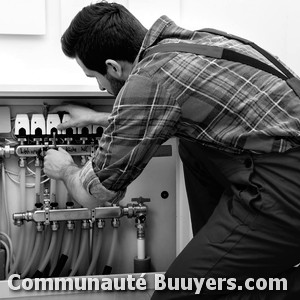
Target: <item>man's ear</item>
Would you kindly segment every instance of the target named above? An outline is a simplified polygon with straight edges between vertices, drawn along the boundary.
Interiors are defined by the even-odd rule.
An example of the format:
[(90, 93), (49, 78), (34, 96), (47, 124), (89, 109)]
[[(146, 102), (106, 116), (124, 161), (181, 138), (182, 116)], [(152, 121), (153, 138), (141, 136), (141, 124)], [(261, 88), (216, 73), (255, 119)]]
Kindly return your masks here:
[(123, 74), (122, 74), (123, 72), (121, 64), (116, 61), (111, 59), (107, 59), (105, 62), (105, 63), (107, 67), (107, 72), (113, 77), (117, 79), (119, 79), (121, 78)]

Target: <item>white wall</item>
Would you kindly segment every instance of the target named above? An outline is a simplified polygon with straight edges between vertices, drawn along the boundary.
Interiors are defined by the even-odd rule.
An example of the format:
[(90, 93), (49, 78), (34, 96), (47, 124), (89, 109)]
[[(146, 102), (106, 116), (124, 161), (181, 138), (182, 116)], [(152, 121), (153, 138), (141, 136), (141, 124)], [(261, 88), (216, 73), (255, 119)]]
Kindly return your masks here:
[[(121, 3), (134, 13), (146, 27), (150, 27), (160, 15), (165, 14), (172, 18), (178, 25), (192, 29), (198, 29), (206, 27), (211, 27), (239, 35), (254, 41), (279, 57), (300, 75), (300, 45), (298, 29), (300, 25), (299, 11), (300, 2), (296, 0), (209, 0), (123, 0), (115, 2)], [(86, 78), (74, 61), (65, 57), (60, 48), (60, 37), (74, 15), (84, 6), (92, 2), (91, 0), (45, 0), (45, 34), (21, 34), (0, 34), (0, 90), (65, 90), (97, 90), (96, 81)], [(27, 13), (27, 18), (34, 20), (38, 12), (33, 9)], [(12, 23), (16, 22), (12, 13)]]

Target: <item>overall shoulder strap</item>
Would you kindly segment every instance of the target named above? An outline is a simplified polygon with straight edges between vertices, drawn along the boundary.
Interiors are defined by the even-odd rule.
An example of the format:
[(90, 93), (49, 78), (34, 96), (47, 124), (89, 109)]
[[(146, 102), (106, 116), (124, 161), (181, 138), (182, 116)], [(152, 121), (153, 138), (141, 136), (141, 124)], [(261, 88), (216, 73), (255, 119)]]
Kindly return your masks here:
[(238, 36), (214, 29), (208, 28), (204, 28), (206, 29), (196, 30), (199, 32), (205, 32), (223, 36), (229, 39), (233, 39), (238, 41), (244, 44), (249, 45), (254, 49), (260, 53), (270, 61), (275, 66), (283, 73), (285, 74), (287, 78), (291, 78), (295, 76), (280, 62), (272, 55), (268, 52), (253, 42)]
[(263, 55), (287, 77), (286, 81), (287, 83), (293, 90), (300, 99), (300, 80), (293, 75), (285, 66), (272, 55), (268, 52), (253, 42), (243, 38), (221, 31), (209, 28), (204, 28), (206, 29), (198, 30), (200, 32), (206, 32), (214, 34), (223, 36), (230, 39), (234, 39), (241, 42), (241, 43), (249, 45)]
[(223, 47), (204, 45), (184, 42), (161, 44), (157, 45), (146, 51), (144, 57), (160, 52), (180, 52), (193, 53), (217, 59), (223, 59), (248, 65), (274, 75), (286, 81), (300, 99), (300, 80), (293, 75), (282, 63), (269, 53), (251, 41), (220, 31), (213, 29), (203, 29), (198, 32), (206, 32), (223, 36), (230, 39), (234, 39), (251, 46), (269, 60), (272, 64), (278, 68), (278, 70), (267, 64), (259, 60), (254, 58)]
[(286, 76), (274, 68), (256, 59), (251, 57), (234, 51), (230, 49), (214, 46), (203, 45), (192, 43), (178, 42), (180, 43), (174, 43), (160, 44), (148, 50), (144, 56), (145, 57), (149, 56), (155, 53), (162, 52), (181, 52), (192, 53), (218, 59), (225, 59), (230, 61), (237, 62), (248, 65), (267, 72), (285, 80), (287, 79)]

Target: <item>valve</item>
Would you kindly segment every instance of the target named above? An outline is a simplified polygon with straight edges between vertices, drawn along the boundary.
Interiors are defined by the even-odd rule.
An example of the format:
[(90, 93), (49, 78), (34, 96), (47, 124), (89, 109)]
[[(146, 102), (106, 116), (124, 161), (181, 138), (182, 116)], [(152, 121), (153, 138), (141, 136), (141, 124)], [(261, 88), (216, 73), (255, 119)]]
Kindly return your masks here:
[(132, 198), (131, 201), (134, 202), (135, 202), (140, 205), (144, 205), (145, 202), (150, 202), (150, 198), (147, 198), (139, 197), (137, 198)]

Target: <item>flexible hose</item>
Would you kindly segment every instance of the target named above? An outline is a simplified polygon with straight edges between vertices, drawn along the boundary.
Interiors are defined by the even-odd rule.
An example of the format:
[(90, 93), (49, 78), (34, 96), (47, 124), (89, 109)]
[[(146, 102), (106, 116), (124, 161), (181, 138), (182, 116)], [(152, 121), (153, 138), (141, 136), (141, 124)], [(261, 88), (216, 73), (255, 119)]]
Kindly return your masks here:
[(37, 232), (36, 237), (35, 243), (30, 259), (26, 265), (25, 269), (22, 271), (21, 276), (22, 280), (27, 275), (30, 270), (31, 266), (32, 268), (33, 263), (42, 247), (42, 239), (43, 235), (42, 232)]
[(81, 229), (79, 225), (79, 222), (76, 222), (75, 229), (75, 236), (74, 245), (72, 253), (71, 267), (71, 271), (74, 267), (78, 256), (79, 251), (81, 235)]
[(67, 256), (68, 256), (72, 245), (72, 243), (71, 243), (74, 231), (75, 230), (69, 230), (67, 229), (65, 233), (64, 242), (62, 249), (62, 252), (61, 253)]
[(27, 248), (23, 249), (25, 250), (24, 256), (25, 258), (24, 263), (30, 259), (35, 244), (36, 232), (36, 228), (34, 222), (31, 222), (27, 224), (26, 223), (25, 232), (27, 239)]
[(4, 242), (5, 241), (0, 240), (0, 245), (1, 243), (4, 248), (5, 248), (6, 256), (5, 272), (5, 278), (9, 277), (8, 276), (9, 269), (10, 257), (10, 253), (8, 245)]
[(118, 228), (114, 227), (113, 230), (112, 236), (111, 245), (108, 258), (102, 274), (105, 275), (109, 275), (111, 272), (112, 268), (112, 264), (116, 248), (117, 242), (118, 232)]
[(73, 270), (72, 268), (70, 275), (68, 276), (75, 276), (76, 273), (84, 257), (86, 249), (86, 246), (88, 242), (88, 238), (89, 232), (87, 229), (83, 229), (82, 231), (82, 235), (80, 247), (79, 253), (75, 264)]
[(51, 239), (52, 232), (50, 227), (49, 226), (45, 226), (45, 229), (43, 233), (44, 236), (41, 250), (38, 254), (36, 259), (33, 264), (33, 269), (38, 269), (38, 266), (41, 264), (42, 260), (46, 255), (47, 251), (48, 251)]
[(94, 228), (93, 241), (93, 247), (92, 259), (87, 272), (86, 275), (92, 275), (96, 267), (97, 263), (97, 262), (101, 248), (103, 236), (103, 230), (98, 228)]
[[(24, 250), (25, 234), (25, 226), (23, 226), (19, 228), (18, 235), (18, 245), (17, 249), (16, 258), (12, 267), (10, 271), (9, 275), (13, 274), (20, 266), (21, 260), (24, 254)], [(26, 202), (25, 204), (26, 196), (26, 171), (25, 167), (21, 167), (20, 170), (20, 207), (23, 212), (26, 208)], [(25, 249), (26, 251), (26, 246)]]
[(73, 236), (74, 230), (67, 230), (65, 234), (64, 235), (64, 244), (62, 245), (62, 249), (60, 257), (54, 269), (51, 273), (51, 277), (57, 277), (60, 275), (64, 268), (68, 260), (69, 256), (70, 248), (71, 250)]
[[(29, 222), (24, 224), (25, 229), (26, 241), (24, 249), (24, 257), (23, 262), (30, 260), (34, 246), (35, 242), (36, 234), (36, 227), (34, 223), (35, 222)], [(25, 197), (25, 201), (26, 209), (24, 210), (30, 210), (35, 208), (35, 205), (37, 201), (37, 197), (32, 196), (29, 198)], [(36, 189), (38, 185), (40, 190), (40, 179), (39, 177), (38, 181), (36, 177), (35, 183), (35, 187)], [(39, 171), (37, 170), (38, 173), (40, 173), (40, 169)], [(37, 167), (38, 170), (41, 167)], [(25, 265), (23, 265), (24, 269)], [(40, 177), (40, 176), (41, 175), (37, 176)], [(23, 184), (23, 183), (24, 182), (20, 183)], [(26, 188), (26, 183), (25, 186)]]
[(6, 233), (2, 232), (0, 232), (0, 239), (3, 239), (3, 236), (5, 240), (6, 238), (7, 244), (8, 244), (10, 253), (11, 253), (9, 262), (10, 266), (12, 265), (14, 257), (13, 256), (13, 247), (11, 239)]
[(112, 266), (112, 264), (116, 248), (118, 235), (118, 228), (113, 228), (112, 238), (111, 242), (111, 246), (109, 254), (107, 261), (107, 265), (110, 266)]
[[(51, 268), (50, 269), (50, 275), (54, 270), (54, 269), (58, 262), (61, 250), (61, 248), (64, 236), (64, 226), (60, 226), (60, 227), (57, 232), (58, 237), (55, 249), (52, 254), (50, 261)], [(62, 225), (64, 225), (63, 223)]]
[[(26, 228), (25, 229), (28, 242), (26, 252), (26, 257), (25, 261), (31, 260), (32, 256), (32, 251), (34, 251), (35, 247), (36, 231), (35, 224), (31, 223), (30, 224), (26, 224)], [(30, 203), (27, 203), (27, 210), (29, 207), (29, 209), (33, 208), (35, 204), (40, 203), (40, 199), (41, 181), (41, 167), (42, 166), (38, 165), (35, 170), (35, 198), (31, 199)], [(28, 273), (24, 274), (27, 275), (27, 274)]]
[(19, 238), (19, 243), (15, 259), (13, 264), (9, 273), (9, 275), (14, 274), (17, 269), (19, 266), (22, 256), (23, 247), (22, 246), (24, 242), (25, 236), (23, 227), (19, 227), (18, 234), (17, 234)]
[(38, 269), (38, 272), (42, 273), (46, 267), (55, 248), (57, 240), (57, 232), (55, 231), (52, 232), (51, 240), (48, 251), (47, 252), (45, 257), (41, 263)]
[(6, 219), (7, 228), (7, 232), (10, 237), (11, 231), (9, 217), (8, 207), (7, 192), (6, 182), (5, 165), (3, 160), (2, 163), (2, 191), (4, 207)]

